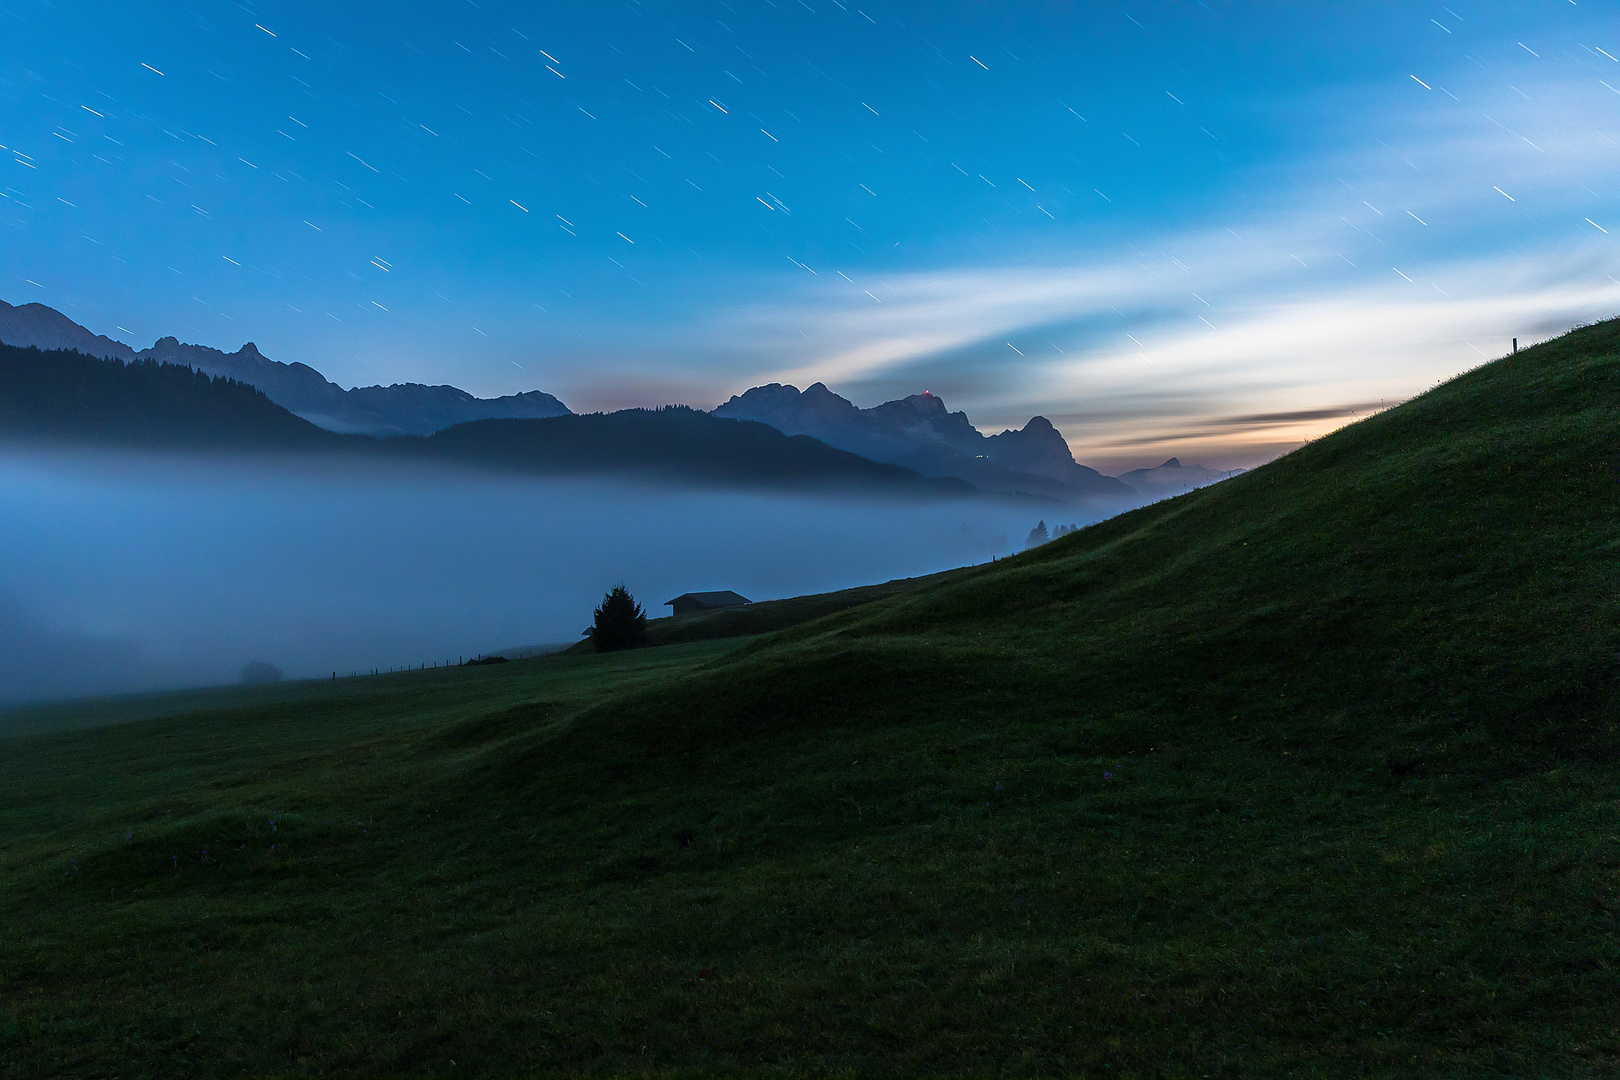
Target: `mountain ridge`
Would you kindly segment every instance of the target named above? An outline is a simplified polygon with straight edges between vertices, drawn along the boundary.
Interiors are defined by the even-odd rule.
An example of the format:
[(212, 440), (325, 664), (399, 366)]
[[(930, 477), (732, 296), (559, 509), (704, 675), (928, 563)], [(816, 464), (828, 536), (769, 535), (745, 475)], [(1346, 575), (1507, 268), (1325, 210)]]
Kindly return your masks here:
[(903, 463), (926, 473), (962, 476), (983, 489), (1007, 492), (1022, 490), (1059, 497), (1074, 502), (1097, 500), (1139, 501), (1141, 494), (1129, 485), (1076, 462), (1066, 441), (1046, 417), (1034, 416), (1022, 429), (986, 436), (975, 428), (963, 411), (950, 412), (940, 397), (927, 391), (863, 410), (818, 382), (805, 390), (777, 383), (753, 388), (713, 409), (714, 415), (762, 421), (790, 434), (805, 434), (875, 460)]
[(904, 467), (872, 461), (808, 437), (786, 435), (765, 424), (725, 419), (684, 407), (537, 418), (493, 418), (465, 422), (428, 435), (375, 436), (332, 432), (292, 413), (253, 385), (184, 365), (147, 358), (129, 361), (0, 344), (0, 438), (16, 443), (105, 446), (170, 450), (317, 453), (407, 464), (434, 463), (546, 476), (612, 475), (715, 486), (953, 498), (979, 494), (968, 482), (952, 478), (929, 478)]
[(1134, 470), (1121, 474), (1120, 479), (1151, 499), (1169, 498), (1244, 473), (1245, 469), (1213, 470), (1200, 465), (1183, 466), (1175, 456), (1158, 466)]
[(305, 451), (338, 449), (354, 438), (325, 430), (273, 403), (261, 390), (236, 380), (158, 361), (95, 357), (77, 352), (0, 344), (0, 436), (12, 442), (61, 443), (176, 449)]
[[(1023, 427), (985, 436), (962, 411), (950, 412), (941, 398), (927, 391), (863, 409), (818, 382), (806, 389), (775, 383), (752, 387), (709, 411), (718, 418), (763, 422), (787, 436), (808, 435), (835, 449), (934, 478), (956, 478), (988, 494), (1049, 499), (1089, 509), (1118, 508), (1189, 491), (1235, 474), (1196, 466), (1134, 470), (1116, 479), (1077, 462), (1065, 438), (1046, 417), (1034, 416)], [(535, 390), (485, 400), (451, 385), (408, 383), (341, 388), (308, 364), (271, 360), (250, 341), (233, 353), (164, 336), (143, 351), (95, 333), (53, 308), (37, 303), (13, 306), (0, 300), (0, 343), (64, 350), (126, 362), (148, 361), (179, 365), (253, 386), (291, 413), (333, 433), (379, 436), (427, 436), (465, 422), (501, 419), (541, 419), (574, 414), (554, 395)]]
[(305, 363), (269, 360), (251, 341), (232, 354), (207, 346), (183, 343), (173, 336), (160, 337), (149, 349), (137, 351), (123, 343), (95, 334), (52, 308), (37, 303), (14, 306), (0, 300), (0, 343), (50, 350), (69, 349), (91, 356), (124, 361), (148, 360), (183, 365), (214, 375), (226, 376), (259, 388), (276, 404), (328, 430), (351, 434), (388, 435), (427, 435), (457, 423), (489, 418), (541, 418), (572, 414), (566, 405), (551, 395), (538, 390), (484, 400), (454, 386), (401, 383), (344, 389)]

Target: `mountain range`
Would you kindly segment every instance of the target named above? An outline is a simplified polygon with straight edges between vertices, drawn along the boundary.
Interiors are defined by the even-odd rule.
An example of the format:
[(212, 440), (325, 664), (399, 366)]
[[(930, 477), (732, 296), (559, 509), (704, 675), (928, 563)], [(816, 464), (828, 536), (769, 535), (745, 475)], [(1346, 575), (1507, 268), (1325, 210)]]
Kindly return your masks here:
[(138, 352), (127, 345), (94, 333), (52, 308), (37, 303), (13, 306), (0, 300), (0, 343), (51, 350), (66, 349), (93, 356), (124, 361), (148, 360), (184, 365), (211, 375), (225, 376), (261, 389), (266, 396), (289, 411), (331, 431), (376, 435), (428, 435), (458, 423), (491, 418), (543, 418), (572, 414), (570, 410), (552, 395), (535, 391), (483, 400), (453, 386), (412, 383), (342, 389), (307, 364), (270, 361), (250, 342), (233, 354), (163, 336), (150, 348)]
[(1174, 456), (1159, 466), (1135, 470), (1122, 474), (1119, 479), (1153, 501), (1176, 496), (1243, 473), (1245, 469), (1225, 470), (1213, 470), (1200, 465), (1184, 466)]
[(128, 361), (0, 343), (0, 437), (12, 443), (320, 455), (416, 464), (435, 463), (536, 475), (562, 476), (606, 474), (712, 486), (871, 493), (904, 497), (945, 498), (977, 496), (975, 488), (960, 479), (923, 477), (912, 470), (863, 458), (806, 436), (790, 436), (759, 422), (729, 420), (684, 407), (537, 418), (484, 419), (453, 425), (431, 435), (378, 436), (334, 433), (291, 413), (256, 388), (227, 376), (213, 376), (185, 365), (146, 359)]
[[(985, 493), (1059, 501), (1073, 505), (1102, 503), (1119, 507), (1181, 493), (1235, 474), (1171, 460), (1156, 468), (1135, 470), (1116, 479), (1076, 462), (1067, 441), (1045, 417), (1035, 416), (1021, 429), (985, 436), (962, 411), (950, 412), (940, 397), (926, 391), (863, 410), (818, 382), (805, 390), (773, 382), (733, 397), (713, 410), (713, 417), (763, 423), (788, 436), (808, 436), (838, 450), (930, 477), (958, 479)], [(38, 303), (13, 306), (0, 300), (0, 344), (72, 351), (113, 360), (179, 365), (258, 388), (273, 403), (327, 431), (375, 436), (427, 436), (474, 421), (568, 417), (574, 415), (558, 398), (537, 390), (494, 398), (478, 398), (454, 386), (411, 383), (343, 389), (306, 364), (269, 360), (250, 341), (233, 354), (164, 336), (144, 351), (92, 332), (56, 310)]]
[(1046, 417), (1034, 417), (1020, 430), (985, 436), (973, 426), (964, 412), (949, 412), (942, 399), (928, 391), (863, 410), (818, 382), (806, 390), (774, 383), (749, 390), (714, 409), (715, 416), (762, 421), (786, 433), (811, 435), (831, 445), (877, 460), (903, 465), (929, 476), (959, 476), (985, 491), (1039, 494), (1074, 502), (1099, 498), (1138, 501), (1137, 490), (1076, 462), (1067, 443)]

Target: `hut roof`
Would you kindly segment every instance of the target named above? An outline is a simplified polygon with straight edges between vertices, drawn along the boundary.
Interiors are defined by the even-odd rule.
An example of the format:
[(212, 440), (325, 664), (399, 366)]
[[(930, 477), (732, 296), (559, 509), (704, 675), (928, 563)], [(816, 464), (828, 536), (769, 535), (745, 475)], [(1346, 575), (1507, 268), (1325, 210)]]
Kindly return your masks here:
[(668, 601), (663, 602), (665, 606), (673, 605), (681, 601), (690, 601), (705, 607), (722, 607), (742, 605), (752, 603), (749, 599), (733, 591), (724, 591), (698, 592), (687, 593)]

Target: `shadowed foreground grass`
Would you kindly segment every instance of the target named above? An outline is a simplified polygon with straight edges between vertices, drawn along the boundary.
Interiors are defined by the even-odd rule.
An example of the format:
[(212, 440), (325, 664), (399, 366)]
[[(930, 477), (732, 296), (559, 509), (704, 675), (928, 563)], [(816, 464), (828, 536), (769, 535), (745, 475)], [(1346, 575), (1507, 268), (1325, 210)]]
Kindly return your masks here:
[(15, 718), (0, 761), (0, 1068), (8, 1075), (462, 1072), (1003, 1073), (1132, 1076), (1608, 1076), (1620, 1071), (1616, 923), (1620, 910), (1620, 805), (1615, 796), (1620, 334), (1611, 322), (1494, 363), (1243, 477), (1117, 518), (1003, 563), (962, 571), (768, 635), (621, 653), (75, 706)]

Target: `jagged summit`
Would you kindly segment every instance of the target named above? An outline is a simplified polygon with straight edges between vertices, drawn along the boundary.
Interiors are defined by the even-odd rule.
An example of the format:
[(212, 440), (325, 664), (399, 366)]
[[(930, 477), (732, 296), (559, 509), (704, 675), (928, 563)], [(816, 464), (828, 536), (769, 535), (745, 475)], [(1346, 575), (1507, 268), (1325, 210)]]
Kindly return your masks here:
[(891, 424), (911, 436), (937, 440), (965, 453), (976, 453), (978, 440), (983, 437), (970, 422), (965, 412), (949, 412), (942, 398), (928, 391), (881, 404), (867, 411), (874, 419), (886, 424)]
[(986, 491), (1040, 495), (1072, 502), (1094, 499), (1137, 501), (1134, 489), (1075, 462), (1067, 444), (1049, 421), (1037, 416), (1022, 429), (987, 438), (974, 427), (964, 411), (951, 412), (941, 397), (927, 391), (862, 410), (818, 382), (805, 391), (775, 383), (736, 395), (713, 411), (716, 416), (762, 421), (789, 434), (807, 434), (836, 447), (879, 460), (901, 464), (930, 476), (956, 476)]

